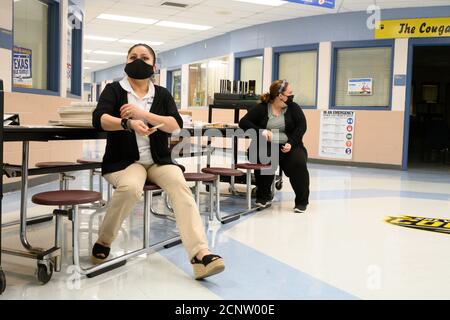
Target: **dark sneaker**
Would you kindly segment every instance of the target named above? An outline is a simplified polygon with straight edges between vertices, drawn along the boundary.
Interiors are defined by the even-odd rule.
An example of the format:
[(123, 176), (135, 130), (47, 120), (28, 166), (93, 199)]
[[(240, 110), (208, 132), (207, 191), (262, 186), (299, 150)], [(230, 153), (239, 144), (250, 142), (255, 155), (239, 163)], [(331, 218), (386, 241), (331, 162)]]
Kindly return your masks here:
[(255, 203), (257, 207), (261, 209), (266, 208), (270, 206), (271, 206), (272, 202), (269, 200), (257, 199)]
[(305, 213), (307, 208), (307, 206), (303, 205), (296, 205), (294, 209), (294, 212), (299, 213)]

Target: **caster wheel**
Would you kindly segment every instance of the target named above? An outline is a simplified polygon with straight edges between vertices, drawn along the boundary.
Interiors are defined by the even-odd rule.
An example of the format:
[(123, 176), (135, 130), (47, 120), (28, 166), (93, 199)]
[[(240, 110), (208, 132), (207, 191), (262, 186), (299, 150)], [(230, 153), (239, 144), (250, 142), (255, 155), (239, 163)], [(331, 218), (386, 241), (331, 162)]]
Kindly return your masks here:
[(5, 291), (6, 287), (6, 278), (4, 273), (1, 269), (0, 271), (0, 294), (1, 294)]
[(48, 270), (47, 266), (43, 264), (38, 264), (37, 277), (39, 281), (43, 284), (45, 284), (49, 282), (52, 276), (53, 272), (53, 268), (51, 264), (50, 265), (50, 269)]
[(275, 183), (275, 186), (277, 190), (281, 190), (283, 186), (283, 185), (282, 181), (279, 181)]

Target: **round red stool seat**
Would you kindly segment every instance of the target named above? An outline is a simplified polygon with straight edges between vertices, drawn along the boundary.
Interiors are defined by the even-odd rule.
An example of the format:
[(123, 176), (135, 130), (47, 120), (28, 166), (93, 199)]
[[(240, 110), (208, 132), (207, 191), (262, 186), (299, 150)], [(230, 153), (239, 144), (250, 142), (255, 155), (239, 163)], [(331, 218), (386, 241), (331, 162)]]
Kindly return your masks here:
[(216, 180), (216, 175), (207, 173), (184, 173), (185, 180), (189, 182), (198, 182), (196, 181), (203, 182), (210, 182)]
[(41, 205), (58, 206), (64, 206), (85, 204), (94, 202), (98, 201), (102, 199), (101, 193), (92, 191), (84, 190), (62, 190), (58, 191), (52, 191), (40, 193), (33, 195), (32, 200), (33, 203)]
[(270, 169), (272, 165), (268, 164), (248, 163), (239, 163), (241, 164), (237, 164), (234, 166), (238, 169), (251, 170), (253, 170)]
[(152, 191), (161, 190), (161, 189), (158, 185), (150, 183), (149, 183), (145, 185), (144, 186), (143, 190), (146, 191)]
[(229, 168), (211, 167), (209, 168), (204, 168), (203, 167), (202, 172), (216, 175), (225, 176), (243, 176), (244, 174), (242, 171), (234, 169)]

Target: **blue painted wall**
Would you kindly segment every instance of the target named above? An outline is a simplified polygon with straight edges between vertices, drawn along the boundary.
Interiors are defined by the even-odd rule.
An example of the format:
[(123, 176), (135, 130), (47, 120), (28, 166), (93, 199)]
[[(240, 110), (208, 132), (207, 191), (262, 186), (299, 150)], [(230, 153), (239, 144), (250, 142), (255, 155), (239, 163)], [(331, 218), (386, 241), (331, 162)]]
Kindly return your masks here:
[[(369, 16), (366, 12), (354, 12), (350, 13), (331, 14), (293, 19), (263, 24), (242, 29), (182, 47), (161, 53), (159, 57), (161, 62), (159, 68), (169, 68), (196, 61), (239, 52), (272, 47), (308, 44), (329, 41), (346, 41), (369, 40), (374, 39), (373, 30), (369, 30), (366, 26), (366, 22)], [(441, 7), (391, 9), (382, 11), (381, 19), (393, 19), (427, 17), (443, 17), (450, 16), (450, 6), (439, 6)], [(115, 67), (95, 72), (94, 78), (96, 82), (116, 78), (123, 74), (123, 65), (118, 68)]]
[(13, 39), (12, 30), (8, 30), (6, 29), (0, 28), (0, 48), (10, 50), (12, 50), (13, 44)]
[(100, 71), (94, 72), (93, 71), (93, 75), (92, 79), (93, 83), (99, 83), (103, 81), (112, 80), (123, 77), (125, 73), (124, 74), (125, 63), (120, 65), (119, 65), (108, 68)]

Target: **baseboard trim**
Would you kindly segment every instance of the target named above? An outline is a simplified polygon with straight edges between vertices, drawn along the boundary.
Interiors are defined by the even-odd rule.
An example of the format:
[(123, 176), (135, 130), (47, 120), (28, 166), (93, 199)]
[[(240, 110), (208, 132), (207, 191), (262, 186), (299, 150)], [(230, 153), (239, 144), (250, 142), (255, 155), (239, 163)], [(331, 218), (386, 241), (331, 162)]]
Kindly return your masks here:
[(319, 164), (334, 165), (341, 166), (345, 166), (362, 167), (366, 168), (387, 169), (402, 170), (402, 166), (400, 165), (373, 163), (360, 162), (344, 161), (329, 160), (321, 159), (316, 159), (308, 158), (308, 163)]

